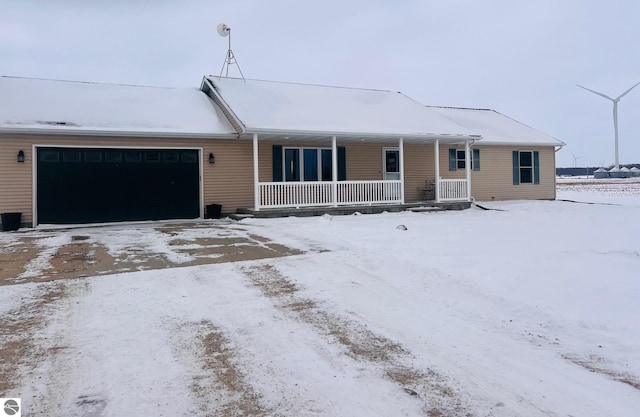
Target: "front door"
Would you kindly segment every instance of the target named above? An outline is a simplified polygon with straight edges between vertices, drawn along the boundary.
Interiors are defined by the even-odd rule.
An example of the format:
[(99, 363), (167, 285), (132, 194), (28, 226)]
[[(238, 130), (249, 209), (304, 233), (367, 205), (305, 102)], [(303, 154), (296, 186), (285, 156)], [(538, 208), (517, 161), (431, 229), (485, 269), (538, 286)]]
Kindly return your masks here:
[(384, 180), (400, 180), (400, 156), (398, 148), (383, 148), (383, 166)]

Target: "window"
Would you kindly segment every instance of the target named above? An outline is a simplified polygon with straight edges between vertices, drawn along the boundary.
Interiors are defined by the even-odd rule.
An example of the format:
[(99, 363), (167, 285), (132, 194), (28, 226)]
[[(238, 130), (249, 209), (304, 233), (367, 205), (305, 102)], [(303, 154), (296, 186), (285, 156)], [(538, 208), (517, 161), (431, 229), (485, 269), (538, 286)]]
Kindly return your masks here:
[(181, 159), (182, 163), (196, 163), (198, 160), (198, 152), (196, 151), (185, 151), (181, 152)]
[(136, 162), (141, 162), (142, 153), (139, 151), (126, 151), (125, 154), (125, 162), (135, 163)]
[(163, 154), (163, 161), (166, 162), (177, 163), (179, 160), (179, 153), (176, 151), (165, 151)]
[(41, 163), (42, 162), (59, 162), (59, 152), (56, 150), (46, 150), (42, 149), (44, 150), (39, 150), (39, 155)]
[[(332, 181), (332, 149), (321, 149), (321, 163), (322, 181)], [(340, 161), (338, 164), (340, 169)], [(340, 151), (338, 153), (340, 156)], [(340, 178), (340, 173), (339, 176)]]
[(122, 152), (114, 150), (109, 150), (105, 151), (104, 156), (105, 162), (110, 163), (118, 163), (122, 162)]
[[(449, 171), (464, 170), (466, 167), (466, 159), (465, 150), (459, 150), (452, 147), (449, 151)], [(480, 149), (475, 148), (471, 150), (472, 154), (471, 163), (471, 170), (476, 171), (480, 171)]]
[(98, 163), (102, 161), (102, 152), (99, 150), (93, 150), (89, 151), (85, 151), (85, 162), (91, 162)]
[(160, 162), (160, 152), (156, 151), (146, 151), (144, 155), (145, 162)]
[(400, 163), (400, 152), (398, 148), (389, 148), (383, 147), (383, 180), (400, 180), (400, 172), (401, 168)]
[(284, 165), (285, 181), (331, 181), (332, 177), (332, 153), (330, 149), (312, 148), (284, 148)]
[(513, 185), (524, 184), (540, 184), (539, 173), (539, 151), (513, 151), (512, 159), (513, 161)]
[(299, 149), (291, 149), (289, 148), (284, 150), (284, 165), (285, 181), (300, 181), (300, 164)]
[(520, 183), (533, 183), (533, 161), (532, 152), (520, 152), (519, 157)]
[(82, 160), (81, 155), (81, 151), (77, 150), (64, 150), (62, 153), (63, 158), (63, 162), (81, 162)]
[(463, 150), (457, 150), (456, 155), (457, 155), (456, 160), (457, 158), (457, 169), (465, 169), (466, 165), (466, 152)]
[[(277, 182), (282, 181), (331, 181), (333, 164), (332, 157), (332, 150), (324, 148), (303, 148), (285, 147), (278, 145), (273, 145), (273, 181)], [(338, 179), (342, 180), (346, 179), (345, 159), (346, 160), (344, 147), (338, 147)]]

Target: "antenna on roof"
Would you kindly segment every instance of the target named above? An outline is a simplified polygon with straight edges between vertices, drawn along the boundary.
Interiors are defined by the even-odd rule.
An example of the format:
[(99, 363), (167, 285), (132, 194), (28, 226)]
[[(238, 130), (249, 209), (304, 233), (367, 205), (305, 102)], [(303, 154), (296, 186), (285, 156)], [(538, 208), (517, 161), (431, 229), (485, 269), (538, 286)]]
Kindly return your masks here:
[[(238, 69), (243, 80), (245, 80), (244, 76), (231, 48), (231, 29), (228, 25), (224, 23), (220, 23), (217, 27), (217, 33), (222, 37), (228, 37), (228, 50), (222, 67), (220, 73), (219, 78), (223, 77), (222, 76), (223, 72), (225, 72), (225, 77), (228, 77), (230, 65), (236, 65)], [(224, 71), (226, 66), (226, 72)]]

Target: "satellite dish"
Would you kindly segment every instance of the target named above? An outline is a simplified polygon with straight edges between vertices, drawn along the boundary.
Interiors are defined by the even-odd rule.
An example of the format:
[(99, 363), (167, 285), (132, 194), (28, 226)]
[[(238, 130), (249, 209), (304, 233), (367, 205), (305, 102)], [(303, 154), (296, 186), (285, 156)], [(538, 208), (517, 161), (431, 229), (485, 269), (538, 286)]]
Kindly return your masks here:
[(231, 28), (225, 23), (221, 23), (217, 25), (217, 33), (222, 37), (228, 37), (228, 49), (227, 54), (220, 73), (220, 77), (222, 77), (222, 73), (226, 70), (225, 76), (229, 77), (228, 76), (230, 66), (235, 64), (238, 68), (238, 69), (244, 81), (244, 76), (236, 59), (231, 48), (231, 39), (230, 32)]
[(220, 23), (217, 27), (217, 32), (221, 37), (225, 37), (229, 36), (230, 31), (230, 27), (224, 23)]

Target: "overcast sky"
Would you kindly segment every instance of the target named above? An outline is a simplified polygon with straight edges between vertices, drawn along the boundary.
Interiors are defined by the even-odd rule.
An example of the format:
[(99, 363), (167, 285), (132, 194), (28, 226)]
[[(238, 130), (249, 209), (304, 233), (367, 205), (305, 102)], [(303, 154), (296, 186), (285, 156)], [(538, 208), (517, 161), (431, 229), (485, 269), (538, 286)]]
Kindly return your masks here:
[[(321, 0), (148, 0), (0, 0), (0, 75), (175, 87), (198, 86), (204, 74), (219, 75), (226, 54), (227, 41), (216, 34), (217, 23), (226, 22), (232, 29), (232, 48), (246, 78), (396, 90), (428, 105), (492, 108), (568, 143), (558, 154), (557, 166), (573, 166), (575, 154), (578, 165), (610, 165), (614, 160), (612, 102), (575, 87), (577, 83), (615, 97), (640, 80), (640, 1), (636, 0)], [(620, 163), (640, 162), (640, 85), (620, 101)], [(232, 67), (230, 75), (239, 75)]]

